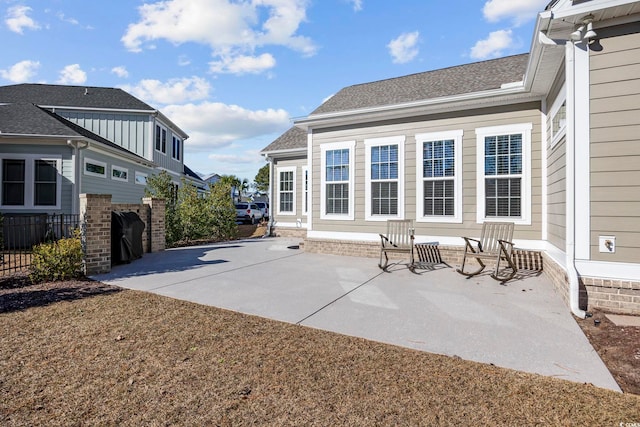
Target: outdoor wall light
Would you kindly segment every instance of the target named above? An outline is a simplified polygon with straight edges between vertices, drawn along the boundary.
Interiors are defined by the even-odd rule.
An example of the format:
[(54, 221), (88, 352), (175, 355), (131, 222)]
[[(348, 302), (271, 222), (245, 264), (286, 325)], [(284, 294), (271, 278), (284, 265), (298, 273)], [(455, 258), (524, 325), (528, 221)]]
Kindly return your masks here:
[(593, 29), (593, 15), (588, 15), (582, 18), (581, 25), (573, 32), (569, 36), (572, 41), (578, 41), (582, 40), (588, 43), (592, 43), (593, 39), (597, 37), (597, 33)]

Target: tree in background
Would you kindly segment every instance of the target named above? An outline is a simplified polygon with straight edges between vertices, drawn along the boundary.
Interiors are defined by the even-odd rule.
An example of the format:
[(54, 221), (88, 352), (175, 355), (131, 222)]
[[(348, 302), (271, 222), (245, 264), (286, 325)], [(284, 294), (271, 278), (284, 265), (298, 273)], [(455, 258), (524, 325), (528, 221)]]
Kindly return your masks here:
[(182, 233), (182, 229), (179, 216), (177, 212), (177, 193), (176, 186), (173, 182), (171, 177), (167, 171), (162, 171), (158, 174), (155, 174), (148, 177), (145, 192), (145, 197), (152, 197), (164, 199), (166, 208), (165, 215), (165, 238), (167, 245), (171, 245), (181, 239)]
[(237, 235), (236, 212), (232, 198), (230, 197), (231, 187), (228, 183), (218, 181), (211, 189), (207, 197), (212, 213), (214, 233), (213, 237), (217, 240), (227, 240), (233, 238)]
[[(241, 179), (235, 175), (222, 175), (217, 183), (229, 184), (230, 192), (232, 195), (234, 202), (240, 201), (242, 197), (246, 192), (249, 188), (249, 181), (245, 178)], [(236, 192), (237, 194), (238, 200), (236, 200)]]
[(254, 186), (257, 191), (264, 193), (268, 192), (270, 179), (269, 180), (270, 176), (269, 163), (260, 168), (254, 179)]

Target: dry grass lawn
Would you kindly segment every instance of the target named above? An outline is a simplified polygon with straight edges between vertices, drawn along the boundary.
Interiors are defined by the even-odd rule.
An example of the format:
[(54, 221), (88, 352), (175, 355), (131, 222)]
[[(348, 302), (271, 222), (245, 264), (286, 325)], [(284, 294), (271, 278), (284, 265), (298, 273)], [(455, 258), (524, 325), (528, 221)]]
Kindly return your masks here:
[(612, 392), (595, 387), (397, 347), (245, 315), (135, 291), (121, 290), (97, 283), (80, 281), (0, 289), (0, 426), (111, 425), (151, 426), (170, 425), (453, 425), (616, 425), (640, 421), (640, 396)]

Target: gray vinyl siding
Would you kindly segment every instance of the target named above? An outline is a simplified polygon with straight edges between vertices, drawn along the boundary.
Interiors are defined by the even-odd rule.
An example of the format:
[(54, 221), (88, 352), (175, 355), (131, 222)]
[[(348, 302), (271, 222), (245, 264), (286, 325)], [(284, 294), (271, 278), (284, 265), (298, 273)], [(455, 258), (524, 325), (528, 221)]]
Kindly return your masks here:
[[(72, 149), (66, 145), (52, 145), (50, 141), (44, 141), (31, 140), (32, 143), (26, 144), (14, 144), (10, 142), (3, 142), (0, 146), (0, 158), (3, 158), (3, 153), (33, 155), (33, 154), (42, 155), (60, 156), (62, 160), (61, 164), (62, 166), (60, 205), (60, 209), (1, 209), (3, 213), (30, 213), (34, 212), (43, 213), (72, 213), (72, 204), (74, 173), (72, 154)], [(42, 144), (37, 143), (42, 141)]]
[(57, 109), (56, 113), (70, 121), (144, 158), (150, 158), (151, 153), (149, 141), (151, 140), (150, 129), (151, 129), (149, 115), (99, 112), (65, 111)]
[[(183, 162), (182, 160), (184, 152), (184, 140), (177, 134), (173, 133), (171, 129), (158, 121), (158, 124), (166, 130), (167, 137), (166, 146), (166, 153), (163, 153), (155, 149), (155, 123), (153, 126), (153, 130), (151, 138), (151, 146), (153, 153), (153, 161), (160, 167), (177, 173), (182, 175), (183, 171)], [(180, 139), (182, 145), (180, 155), (181, 160), (177, 160), (172, 157), (173, 137)]]
[[(547, 118), (547, 134), (549, 139), (547, 152), (547, 240), (556, 247), (564, 251), (566, 244), (566, 136), (557, 141), (552, 141), (552, 118), (550, 113)], [(560, 72), (556, 79), (547, 99), (547, 108), (551, 108), (556, 101), (560, 91), (564, 78), (564, 67), (562, 67)], [(552, 142), (556, 142), (552, 147)]]
[[(276, 224), (281, 223), (296, 223), (299, 218), (303, 224), (307, 222), (307, 215), (303, 215), (304, 191), (304, 180), (303, 169), (307, 164), (306, 156), (291, 157), (274, 159), (274, 164), (273, 175), (271, 184), (273, 189), (273, 200), (269, 200), (270, 206), (269, 212)], [(278, 191), (278, 185), (279, 175), (278, 170), (282, 168), (290, 168), (295, 166), (295, 196), (296, 202), (295, 211), (295, 215), (278, 215), (278, 209), (279, 198)]]
[[(477, 192), (476, 169), (476, 128), (527, 123), (533, 123), (531, 138), (531, 162), (532, 168), (531, 211), (532, 225), (516, 225), (515, 238), (539, 240), (541, 236), (542, 209), (541, 184), (541, 116), (539, 103), (527, 103), (418, 118), (411, 120), (394, 121), (381, 124), (370, 124), (357, 127), (320, 130), (313, 130), (313, 190), (311, 194), (313, 198), (313, 231), (353, 232), (360, 233), (379, 233), (385, 225), (378, 221), (365, 221), (365, 152), (364, 139), (399, 136), (405, 136), (404, 191), (405, 219), (416, 219), (416, 146), (415, 135), (421, 133), (463, 130), (463, 223), (426, 223), (420, 222), (415, 225), (417, 235), (453, 236), (465, 236), (479, 234), (481, 227), (476, 218), (476, 196)], [(355, 220), (328, 220), (320, 218), (321, 152), (321, 144), (347, 141), (356, 140), (355, 157)]]
[[(83, 150), (81, 162), (81, 188), (80, 193), (95, 194), (108, 194), (112, 195), (112, 203), (141, 203), (141, 199), (144, 195), (145, 186), (135, 183), (135, 171), (144, 173), (151, 177), (153, 170), (149, 168), (98, 152)], [(89, 159), (107, 164), (106, 165), (106, 177), (99, 177), (85, 174), (84, 159)], [(112, 178), (112, 165), (129, 170), (127, 182), (116, 180)]]
[[(628, 26), (599, 31), (603, 37), (600, 41), (601, 51), (592, 51), (590, 59), (591, 111), (591, 144), (590, 148), (591, 164), (591, 242), (591, 256), (593, 260), (637, 263), (640, 258), (640, 33), (640, 23)], [(599, 253), (598, 237), (602, 235), (612, 235), (616, 237), (616, 254)]]

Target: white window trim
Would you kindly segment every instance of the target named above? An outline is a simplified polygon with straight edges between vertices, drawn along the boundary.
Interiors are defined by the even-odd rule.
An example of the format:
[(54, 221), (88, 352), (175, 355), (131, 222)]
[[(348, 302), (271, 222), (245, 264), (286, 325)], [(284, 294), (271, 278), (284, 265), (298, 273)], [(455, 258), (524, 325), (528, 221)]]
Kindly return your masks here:
[(566, 134), (566, 119), (565, 124), (557, 133), (554, 133), (553, 122), (555, 116), (566, 101), (566, 84), (563, 84), (549, 112), (549, 117), (548, 115), (550, 134), (550, 140), (549, 147), (551, 148), (555, 147), (558, 143)]
[[(84, 157), (83, 167), (83, 171), (84, 175), (85, 175), (102, 178), (106, 178), (108, 169), (107, 164), (104, 162), (89, 158)], [(87, 171), (87, 164), (89, 163), (103, 167), (105, 172), (102, 174)]]
[[(404, 197), (404, 150), (405, 136), (393, 136), (389, 137), (385, 137), (368, 139), (364, 139), (365, 149), (365, 221), (385, 221), (389, 219), (404, 219), (404, 206), (405, 202)], [(398, 145), (398, 178), (395, 180), (398, 184), (398, 204), (397, 208), (398, 212), (396, 215), (373, 215), (371, 211), (371, 200), (372, 196), (371, 187), (372, 180), (371, 175), (371, 155), (372, 147), (387, 146), (390, 145)]]
[[(321, 152), (321, 175), (320, 198), (320, 218), (327, 220), (354, 220), (355, 216), (354, 210), (355, 206), (354, 184), (355, 180), (355, 175), (354, 171), (355, 167), (355, 149), (356, 141), (349, 141), (321, 144), (320, 148)], [(326, 211), (326, 151), (349, 149), (349, 179), (348, 183), (349, 195), (349, 214), (327, 214)]]
[[(114, 165), (112, 165), (111, 172), (111, 179), (117, 181), (124, 182), (128, 182), (129, 180), (129, 176), (128, 169)], [(127, 177), (126, 179), (114, 176), (114, 171), (126, 172)]]
[(153, 146), (155, 151), (162, 154), (162, 155), (167, 156), (167, 146), (168, 144), (166, 139), (165, 141), (165, 149), (164, 153), (161, 149), (162, 147), (162, 130), (166, 131), (165, 132), (165, 136), (168, 137), (169, 133), (167, 127), (159, 123), (155, 123), (155, 127), (156, 126), (160, 128), (160, 149), (156, 149), (156, 141), (155, 128), (154, 126), (153, 142)]
[[(136, 171), (134, 176), (134, 180), (135, 184), (139, 185), (143, 185), (146, 186), (147, 184), (148, 174), (142, 172)], [(140, 176), (141, 176), (145, 178), (145, 183), (139, 183), (137, 177)]]
[[(0, 207), (4, 210), (16, 210), (23, 209), (44, 210), (61, 209), (62, 165), (62, 157), (54, 155), (24, 154), (6, 154), (2, 153), (1, 159), (12, 159), (25, 160), (25, 180), (24, 184), (25, 188), (24, 197), (25, 205), (2, 205), (2, 199), (0, 196)], [(34, 190), (35, 184), (35, 160), (55, 161), (57, 173), (56, 178), (56, 205), (36, 205), (34, 200), (35, 194)], [(2, 162), (0, 162), (0, 178), (2, 175)], [(0, 184), (0, 194), (2, 190), (2, 186)]]
[[(476, 209), (477, 223), (482, 223), (486, 221), (508, 221), (522, 225), (531, 225), (531, 135), (533, 126), (530, 122), (510, 125), (475, 128), (476, 138), (476, 169), (477, 175), (476, 180), (477, 194), (476, 203), (477, 201)], [(484, 151), (485, 143), (485, 137), (518, 133), (522, 134), (522, 167), (521, 192), (521, 217), (485, 217), (485, 177), (484, 173), (485, 165)]]
[[(290, 215), (288, 216), (296, 215), (297, 202), (296, 191), (297, 187), (296, 178), (296, 166), (291, 166), (289, 167), (280, 167), (276, 168), (277, 190), (277, 214), (283, 216)], [(280, 172), (292, 172), (293, 180), (293, 197), (292, 201), (293, 205), (293, 211), (281, 211), (280, 208), (281, 183), (280, 178)]]
[[(451, 131), (421, 133), (415, 135), (416, 143), (416, 222), (463, 223), (463, 173), (462, 150), (463, 130), (453, 130)], [(440, 141), (441, 140), (453, 140), (455, 153), (454, 162), (455, 174), (453, 179), (454, 183), (455, 198), (454, 205), (454, 216), (425, 216), (423, 199), (424, 191), (424, 179), (422, 175), (423, 165), (423, 142)]]
[(309, 170), (308, 166), (303, 166), (301, 170), (302, 170), (302, 215), (308, 215), (309, 197), (310, 178), (309, 174)]

